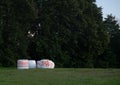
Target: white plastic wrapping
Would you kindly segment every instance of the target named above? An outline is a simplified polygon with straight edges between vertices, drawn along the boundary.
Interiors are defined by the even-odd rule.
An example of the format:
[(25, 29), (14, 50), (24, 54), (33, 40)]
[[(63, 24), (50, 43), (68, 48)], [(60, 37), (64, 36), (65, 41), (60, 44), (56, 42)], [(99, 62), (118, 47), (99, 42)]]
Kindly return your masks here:
[(29, 69), (29, 63), (27, 59), (21, 59), (17, 61), (17, 68), (20, 69)]
[(36, 61), (34, 60), (29, 60), (29, 68), (36, 68)]
[(37, 61), (37, 68), (46, 68), (51, 69), (55, 68), (55, 66), (54, 62), (48, 59), (43, 59), (39, 61)]

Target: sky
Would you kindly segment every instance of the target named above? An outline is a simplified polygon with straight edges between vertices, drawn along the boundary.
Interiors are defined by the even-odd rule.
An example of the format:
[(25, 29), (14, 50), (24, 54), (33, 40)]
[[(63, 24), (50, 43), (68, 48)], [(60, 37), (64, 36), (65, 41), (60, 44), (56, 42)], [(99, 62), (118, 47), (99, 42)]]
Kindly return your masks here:
[(120, 24), (120, 0), (96, 0), (96, 5), (97, 3), (98, 7), (102, 7), (103, 9), (102, 8), (103, 16), (105, 19), (106, 15), (111, 14), (116, 17), (116, 18), (119, 22)]

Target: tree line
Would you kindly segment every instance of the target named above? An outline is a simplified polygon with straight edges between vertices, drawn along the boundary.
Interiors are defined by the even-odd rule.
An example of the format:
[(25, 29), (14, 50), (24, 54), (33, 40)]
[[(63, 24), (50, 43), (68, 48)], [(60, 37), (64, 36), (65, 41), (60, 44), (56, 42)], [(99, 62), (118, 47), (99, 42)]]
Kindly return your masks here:
[(113, 15), (108, 15), (103, 21), (102, 9), (95, 4), (96, 0), (42, 0), (1, 0), (0, 5), (0, 66), (16, 66), (16, 61), (19, 59), (32, 59), (36, 60), (45, 59), (50, 59), (54, 61), (56, 65), (56, 67), (67, 67), (71, 68), (86, 67), (97, 68), (97, 67), (101, 68), (106, 68), (110, 67), (119, 68), (120, 66), (120, 53), (119, 55), (120, 47), (120, 27), (117, 21)]

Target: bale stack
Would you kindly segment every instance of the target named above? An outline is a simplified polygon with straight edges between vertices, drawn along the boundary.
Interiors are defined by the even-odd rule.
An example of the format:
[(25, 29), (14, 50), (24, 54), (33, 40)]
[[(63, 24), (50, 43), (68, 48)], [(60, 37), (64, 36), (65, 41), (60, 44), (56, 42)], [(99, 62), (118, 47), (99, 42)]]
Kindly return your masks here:
[(50, 69), (54, 69), (55, 67), (55, 65), (53, 61), (48, 59), (45, 59), (39, 60), (38, 59), (37, 64), (35, 60), (21, 59), (20, 58), (17, 62), (17, 69), (26, 69), (39, 68)]

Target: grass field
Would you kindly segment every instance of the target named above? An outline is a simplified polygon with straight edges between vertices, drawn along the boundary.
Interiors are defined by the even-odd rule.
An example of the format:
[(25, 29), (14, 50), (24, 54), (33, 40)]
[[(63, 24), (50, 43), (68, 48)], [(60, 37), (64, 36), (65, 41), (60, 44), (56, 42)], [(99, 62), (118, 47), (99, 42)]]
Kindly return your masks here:
[(65, 68), (47, 69), (35, 69), (23, 70), (19, 70), (11, 68), (0, 68), (0, 85), (120, 85), (120, 69), (86, 69), (80, 68), (76, 69), (72, 68), (71, 69)]

